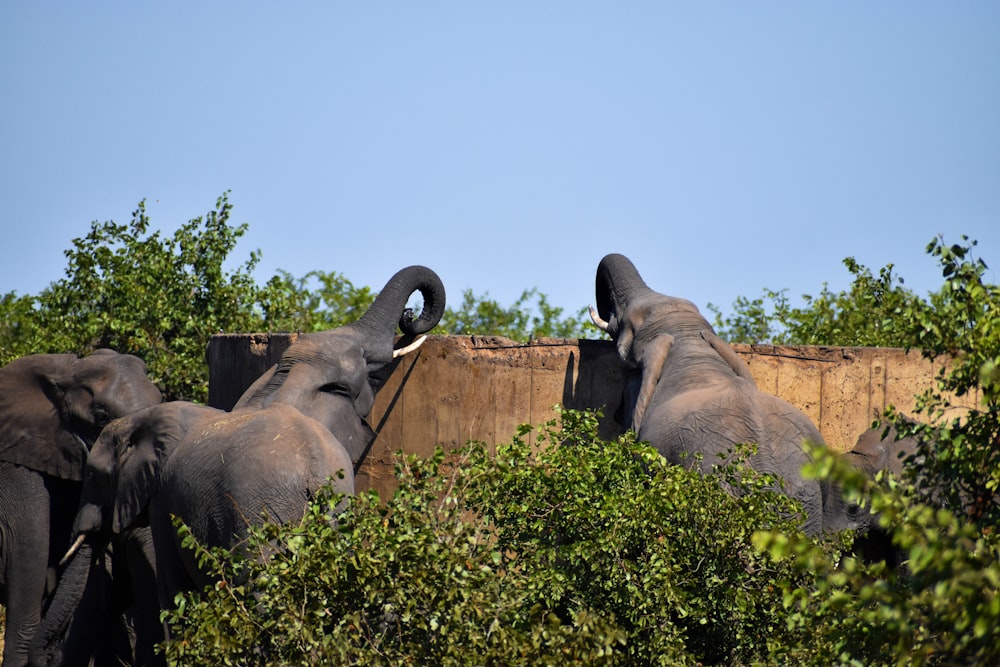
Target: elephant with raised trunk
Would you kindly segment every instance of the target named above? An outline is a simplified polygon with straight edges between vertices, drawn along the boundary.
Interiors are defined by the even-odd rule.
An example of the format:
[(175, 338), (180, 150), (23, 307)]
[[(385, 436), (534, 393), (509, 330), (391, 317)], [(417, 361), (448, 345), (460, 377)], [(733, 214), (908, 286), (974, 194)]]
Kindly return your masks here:
[(596, 311), (590, 310), (595, 324), (612, 337), (625, 368), (624, 425), (636, 431), (639, 439), (650, 442), (668, 461), (689, 466), (698, 465), (703, 473), (709, 473), (727, 452), (742, 444), (755, 444), (758, 450), (748, 459), (752, 469), (779, 477), (786, 493), (803, 504), (803, 529), (810, 534), (852, 527), (839, 494), (823, 483), (803, 478), (801, 468), (810, 461), (803, 442), (824, 443), (819, 431), (804, 413), (782, 399), (758, 389), (747, 365), (729, 344), (719, 338), (695, 305), (688, 300), (655, 292), (644, 282), (633, 263), (621, 254), (609, 254), (600, 261), (596, 276)]
[[(150, 632), (136, 638), (137, 650), (151, 657), (150, 647), (165, 636), (155, 620), (180, 591), (198, 590), (210, 581), (197, 565), (190, 550), (183, 547), (170, 519), (175, 515), (185, 522), (202, 545), (235, 547), (246, 534), (248, 524), (260, 524), (265, 516), (279, 522), (300, 520), (310, 497), (327, 479), (334, 478), (336, 491), (354, 493), (354, 471), (375, 436), (365, 419), (396, 358), (417, 348), (445, 311), (445, 291), (436, 273), (422, 266), (412, 266), (395, 273), (360, 320), (333, 330), (303, 335), (287, 349), (280, 361), (246, 391), (231, 412), (182, 402), (166, 403), (113, 423), (105, 429), (86, 462), (88, 472), (74, 528), (80, 547), (71, 558), (33, 649), (40, 664), (59, 661), (58, 639), (84, 599), (92, 559), (114, 536), (152, 530), (147, 560), (153, 565), (154, 577), (134, 576), (133, 586), (157, 602), (144, 616)], [(418, 318), (405, 305), (415, 290), (423, 296), (423, 308)], [(395, 349), (397, 323), (406, 340), (418, 336), (412, 343)], [(163, 661), (160, 656), (147, 658), (147, 662)]]
[(27, 665), (30, 641), (39, 624), (46, 590), (54, 587), (59, 557), (69, 546), (70, 529), (78, 504), (88, 451), (107, 422), (162, 401), (161, 391), (147, 378), (145, 363), (137, 357), (100, 349), (82, 359), (72, 354), (40, 354), (21, 357), (0, 369), (0, 600), (6, 608), (3, 660), (5, 666)]

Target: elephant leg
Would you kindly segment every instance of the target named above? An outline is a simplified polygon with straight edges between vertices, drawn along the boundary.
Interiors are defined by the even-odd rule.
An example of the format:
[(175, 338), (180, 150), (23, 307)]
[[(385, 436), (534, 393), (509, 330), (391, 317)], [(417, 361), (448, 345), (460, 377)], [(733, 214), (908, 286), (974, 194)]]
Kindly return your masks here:
[(0, 579), (5, 582), (6, 623), (4, 640), (3, 667), (19, 667), (27, 664), (30, 644), (39, 625), (47, 578), (49, 546), (49, 498), (41, 474), (14, 464), (0, 461), (0, 509), (2, 561), (3, 575)]

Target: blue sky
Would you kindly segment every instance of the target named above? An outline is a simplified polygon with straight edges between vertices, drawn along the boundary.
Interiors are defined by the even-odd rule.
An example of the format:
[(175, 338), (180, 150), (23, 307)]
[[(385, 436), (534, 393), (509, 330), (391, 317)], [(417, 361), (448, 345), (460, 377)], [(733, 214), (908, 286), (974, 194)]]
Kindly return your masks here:
[(62, 276), (71, 239), (85, 235), (93, 219), (126, 222), (142, 198), (154, 225), (166, 233), (211, 209), (217, 197), (229, 189), (235, 221), (250, 224), (232, 259), (241, 264), (255, 248), (263, 252), (257, 275), (262, 282), (280, 268), (300, 277), (312, 269), (341, 272), (354, 283), (379, 289), (393, 272), (411, 263), (427, 264), (441, 275), (454, 305), (466, 288), (508, 304), (534, 286), (570, 313), (592, 302), (595, 267), (605, 253), (629, 255), (654, 290), (729, 309), (735, 298), (785, 288), (794, 297), (850, 284), (841, 260), (849, 255), (876, 271), (889, 262), (920, 295), (941, 285), (940, 272), (923, 248), (939, 233), (950, 243), (964, 233), (976, 239), (995, 283), (1000, 262), (1000, 2), (552, 2), (43, 3), (4, 2), (0, 8), (0, 219), (3, 231), (0, 292), (35, 293)]

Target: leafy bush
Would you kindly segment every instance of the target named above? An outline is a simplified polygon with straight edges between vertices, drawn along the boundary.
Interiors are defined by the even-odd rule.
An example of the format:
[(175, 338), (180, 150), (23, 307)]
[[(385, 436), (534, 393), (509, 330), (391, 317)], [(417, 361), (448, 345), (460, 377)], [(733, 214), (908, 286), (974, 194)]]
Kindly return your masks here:
[(838, 461), (828, 451), (816, 450), (811, 473), (835, 481), (851, 492), (867, 498), (872, 510), (880, 514), (880, 522), (902, 554), (906, 567), (888, 570), (884, 564), (868, 565), (852, 558), (833, 559), (799, 536), (763, 531), (755, 537), (755, 543), (781, 563), (794, 563), (796, 568), (811, 576), (812, 586), (783, 584), (789, 634), (771, 645), (772, 658), (779, 664), (840, 665), (1000, 665), (1000, 541), (994, 531), (983, 531), (956, 513), (914, 500), (913, 488), (893, 482), (885, 486), (875, 485)]
[(788, 516), (797, 509), (785, 496), (766, 490), (774, 481), (731, 465), (719, 473), (745, 493), (727, 494), (716, 479), (669, 465), (650, 448), (627, 435), (612, 443), (598, 440), (595, 414), (563, 411), (561, 427), (546, 424), (533, 447), (521, 434), (492, 454), (484, 444), (471, 444), (459, 459), (446, 461), (440, 450), (431, 460), (406, 459), (398, 464), (399, 490), (384, 505), (374, 493), (359, 494), (333, 522), (329, 513), (344, 499), (322, 493), (299, 525), (269, 526), (253, 533), (247, 551), (263, 558), (232, 558), (222, 551), (201, 551), (202, 562), (220, 576), (220, 583), (203, 595), (181, 595), (177, 610), (167, 614), (175, 638), (165, 646), (168, 658), (177, 664), (295, 664), (424, 665), (651, 664), (746, 663), (767, 658), (768, 642), (783, 635), (787, 626), (780, 582), (811, 586), (811, 574), (797, 572), (790, 563), (775, 563), (751, 545), (754, 532), (769, 528), (798, 533)]

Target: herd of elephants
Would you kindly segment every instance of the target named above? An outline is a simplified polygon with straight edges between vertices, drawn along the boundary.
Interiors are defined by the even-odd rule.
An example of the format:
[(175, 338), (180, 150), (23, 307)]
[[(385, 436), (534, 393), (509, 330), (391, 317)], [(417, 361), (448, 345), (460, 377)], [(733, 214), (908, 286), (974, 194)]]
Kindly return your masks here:
[[(333, 476), (339, 491), (354, 493), (354, 470), (375, 436), (365, 420), (397, 357), (416, 348), (445, 312), (445, 290), (438, 275), (424, 266), (408, 266), (392, 276), (366, 313), (356, 322), (328, 331), (300, 336), (275, 365), (249, 388), (230, 412), (186, 402), (164, 402), (140, 358), (103, 349), (81, 358), (71, 354), (38, 354), (22, 357), (0, 369), (0, 602), (6, 609), (3, 665), (164, 664), (153, 647), (166, 636), (159, 612), (179, 592), (199, 589), (210, 582), (181, 543), (170, 517), (179, 516), (203, 544), (230, 547), (246, 535), (247, 520), (265, 515), (280, 522), (301, 519), (309, 495)], [(626, 377), (624, 401), (627, 425), (671, 462), (701, 466), (707, 474), (720, 455), (742, 443), (757, 443), (749, 465), (782, 480), (784, 492), (801, 502), (803, 530), (813, 535), (850, 529), (874, 534), (873, 518), (827, 483), (805, 478), (800, 471), (809, 458), (804, 441), (823, 443), (818, 429), (802, 411), (757, 387), (745, 362), (715, 332), (691, 301), (664, 295), (648, 287), (629, 258), (613, 253), (597, 266), (594, 323), (614, 340)], [(870, 475), (883, 468), (899, 469), (899, 453), (912, 445), (875, 430), (862, 436), (849, 457)], [(424, 303), (417, 315), (405, 304), (418, 291)]]

